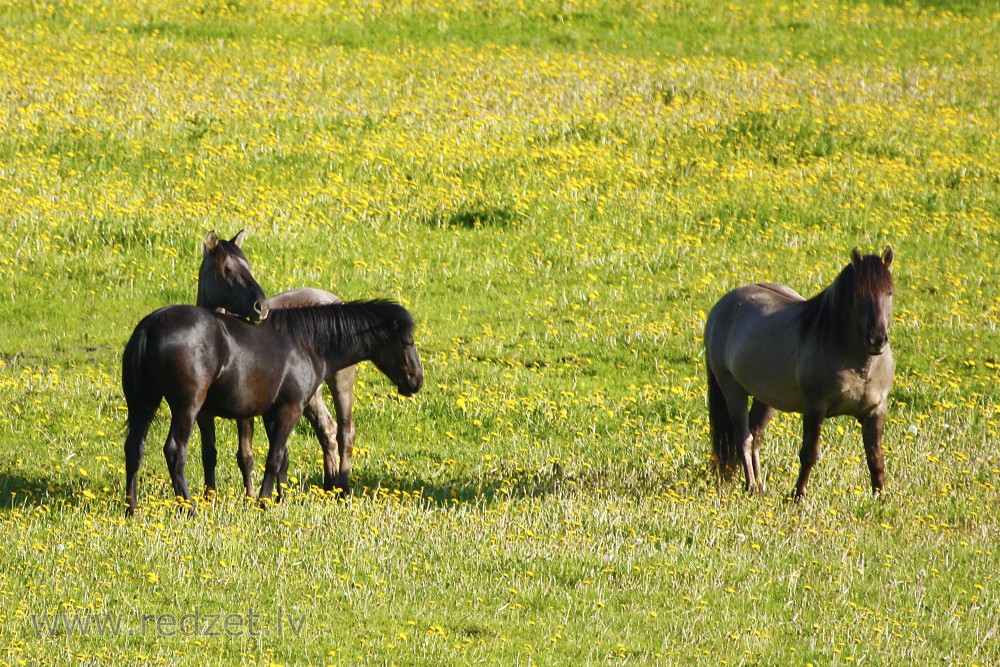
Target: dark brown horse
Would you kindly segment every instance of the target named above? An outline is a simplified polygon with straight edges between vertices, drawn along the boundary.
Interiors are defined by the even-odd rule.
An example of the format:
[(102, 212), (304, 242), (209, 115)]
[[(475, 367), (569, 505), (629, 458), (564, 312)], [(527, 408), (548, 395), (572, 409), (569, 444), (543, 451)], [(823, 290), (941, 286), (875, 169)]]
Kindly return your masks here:
[[(303, 413), (312, 426), (322, 449), (324, 460), (324, 490), (331, 491), (337, 488), (344, 496), (350, 493), (350, 476), (355, 438), (355, 429), (352, 416), (353, 392), (357, 366), (350, 366), (335, 373), (326, 383), (332, 395), (336, 419), (332, 416), (323, 399), (322, 384), (307, 403)], [(200, 270), (197, 305), (216, 310), (230, 311), (229, 303), (244, 303), (250, 295), (233, 294), (246, 291), (250, 281), (232, 281), (233, 268), (218, 259), (219, 252), (226, 257), (243, 257), (242, 266), (249, 267), (240, 247), (245, 233), (241, 232), (230, 241), (217, 240), (218, 252), (211, 253), (206, 250)], [(311, 288), (298, 288), (275, 295), (267, 302), (270, 309), (288, 308), (343, 303), (339, 297), (329, 292)], [(239, 442), (237, 456), (247, 495), (253, 496), (252, 474), (254, 461), (252, 445), (254, 426), (252, 419), (237, 421)], [(210, 494), (215, 491), (215, 468), (217, 459), (214, 425), (206, 422), (202, 431), (202, 453), (206, 482), (206, 492)]]
[(122, 366), (122, 384), (128, 410), (128, 435), (125, 443), (127, 515), (135, 511), (138, 468), (144, 453), (146, 434), (160, 402), (165, 398), (171, 410), (171, 421), (164, 451), (175, 494), (187, 501), (191, 499), (184, 473), (188, 441), (196, 420), (203, 429), (216, 417), (244, 419), (262, 415), (270, 444), (259, 496), (268, 500), (277, 484), (280, 499), (288, 468), (287, 440), (307, 402), (321, 384), (342, 369), (368, 359), (394, 382), (402, 395), (412, 395), (422, 387), (423, 371), (413, 339), (413, 319), (403, 307), (390, 301), (367, 301), (305, 308), (274, 310), (265, 322), (255, 325), (196, 306), (170, 306), (154, 312), (140, 322), (124, 350)]
[[(824, 418), (847, 414), (860, 421), (873, 492), (880, 492), (884, 485), (884, 463), (881, 441), (895, 365), (889, 341), (894, 283), (889, 270), (893, 260), (893, 249), (888, 245), (882, 255), (864, 255), (855, 247), (850, 262), (831, 285), (808, 301), (788, 287), (767, 283), (742, 287), (725, 294), (707, 316), (704, 337), (708, 374), (708, 402), (714, 454), (720, 473), (725, 476), (741, 463), (748, 491), (765, 490), (759, 460), (762, 433), (776, 410), (803, 414), (803, 434), (795, 498), (804, 498), (809, 474), (819, 455), (821, 425)], [(753, 401), (748, 413), (748, 397)]]

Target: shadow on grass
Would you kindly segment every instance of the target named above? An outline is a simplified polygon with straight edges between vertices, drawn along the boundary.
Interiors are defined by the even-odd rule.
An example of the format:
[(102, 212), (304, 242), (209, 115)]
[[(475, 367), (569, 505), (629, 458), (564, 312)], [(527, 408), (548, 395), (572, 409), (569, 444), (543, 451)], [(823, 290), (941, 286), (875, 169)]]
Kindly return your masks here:
[(0, 511), (9, 511), (29, 506), (34, 507), (72, 504), (76, 504), (78, 489), (54, 483), (51, 479), (43, 477), (30, 478), (14, 474), (0, 473)]
[(514, 222), (516, 215), (512, 209), (486, 204), (469, 204), (461, 207), (457, 210), (448, 212), (442, 212), (424, 216), (423, 223), (434, 228), (459, 228), (463, 229), (498, 228), (507, 228)]
[[(435, 479), (426, 479), (413, 470), (400, 475), (384, 470), (367, 470), (355, 467), (351, 478), (352, 496), (396, 495), (414, 498), (419, 497), (425, 501), (440, 505), (455, 503), (490, 503), (501, 500), (545, 497), (555, 493), (566, 484), (574, 484), (574, 480), (561, 475), (561, 471), (522, 471), (487, 480), (474, 479), (461, 475)], [(304, 480), (305, 487), (322, 487), (323, 481), (321, 474), (313, 474)]]
[[(392, 495), (419, 499), (438, 505), (476, 503), (489, 504), (510, 500), (538, 499), (562, 493), (582, 493), (590, 495), (618, 496), (637, 499), (667, 495), (682, 497), (692, 494), (707, 495), (719, 486), (714, 473), (703, 469), (694, 470), (654, 471), (642, 466), (628, 470), (574, 469), (566, 472), (557, 464), (540, 470), (507, 471), (485, 478), (474, 478), (458, 473), (445, 477), (438, 472), (424, 477), (417, 470), (407, 470), (398, 475), (393, 471), (356, 468), (352, 474), (352, 496)], [(321, 488), (323, 482), (321, 474), (314, 474), (303, 480), (306, 488), (313, 486)]]

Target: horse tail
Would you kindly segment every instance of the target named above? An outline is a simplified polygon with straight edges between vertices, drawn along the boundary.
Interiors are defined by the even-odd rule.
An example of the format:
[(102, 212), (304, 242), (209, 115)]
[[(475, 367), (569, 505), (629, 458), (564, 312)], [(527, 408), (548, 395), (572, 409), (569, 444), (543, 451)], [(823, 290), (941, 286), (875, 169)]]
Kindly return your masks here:
[(125, 348), (122, 360), (122, 388), (125, 396), (128, 413), (128, 433), (124, 447), (126, 474), (126, 516), (132, 516), (136, 509), (137, 475), (145, 449), (146, 436), (162, 397), (148, 371), (147, 351), (148, 345), (148, 330), (145, 320), (137, 326)]
[(735, 443), (728, 405), (720, 386), (712, 370), (707, 368), (709, 422), (713, 451), (713, 457), (718, 474), (724, 479), (728, 479), (740, 463), (740, 452)]
[(121, 378), (122, 388), (127, 403), (130, 407), (142, 392), (142, 362), (144, 358), (148, 339), (145, 329), (141, 323), (136, 328), (126, 345), (122, 358), (122, 373)]
[(163, 396), (157, 391), (155, 382), (149, 377), (147, 360), (148, 330), (144, 321), (137, 326), (125, 348), (122, 359), (122, 387), (128, 410), (128, 419), (130, 429), (147, 419), (151, 420)]

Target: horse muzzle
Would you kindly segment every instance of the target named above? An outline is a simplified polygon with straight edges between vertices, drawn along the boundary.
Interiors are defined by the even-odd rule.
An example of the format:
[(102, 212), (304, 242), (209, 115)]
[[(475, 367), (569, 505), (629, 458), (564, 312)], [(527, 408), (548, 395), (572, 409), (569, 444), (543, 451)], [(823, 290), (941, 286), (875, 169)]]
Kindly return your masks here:
[(867, 336), (865, 342), (867, 351), (869, 355), (876, 356), (880, 355), (888, 348), (889, 340), (887, 334), (880, 334), (878, 335), (871, 335)]
[(422, 387), (423, 383), (423, 374), (422, 369), (420, 371), (411, 375), (409, 373), (403, 382), (397, 385), (397, 389), (399, 394), (406, 397), (414, 396)]
[(264, 322), (268, 317), (270, 309), (267, 300), (261, 300), (254, 303), (253, 309), (256, 316), (256, 323)]

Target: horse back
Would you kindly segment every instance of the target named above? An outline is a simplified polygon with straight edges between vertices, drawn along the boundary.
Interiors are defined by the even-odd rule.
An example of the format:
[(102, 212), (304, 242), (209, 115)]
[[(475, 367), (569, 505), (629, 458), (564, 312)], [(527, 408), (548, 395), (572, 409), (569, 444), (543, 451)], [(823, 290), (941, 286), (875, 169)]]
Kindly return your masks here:
[(157, 371), (158, 376), (165, 382), (167, 391), (176, 381), (197, 376), (214, 376), (220, 365), (226, 345), (224, 332), (219, 322), (220, 316), (202, 307), (186, 305), (176, 305), (165, 307), (153, 312), (141, 321), (132, 337), (142, 334), (145, 338), (145, 363), (149, 369)]
[(146, 316), (137, 326), (135, 335), (141, 332), (147, 338), (147, 348), (158, 349), (167, 352), (174, 346), (182, 345), (188, 340), (212, 338), (218, 333), (216, 319), (212, 311), (198, 306), (186, 305), (171, 305), (159, 309)]
[(303, 353), (299, 346), (278, 331), (270, 320), (255, 325), (201, 307), (177, 305), (155, 311), (141, 322), (134, 337), (140, 334), (145, 337), (144, 365), (147, 381), (155, 385), (159, 394), (165, 397), (172, 409), (198, 404), (203, 411), (220, 417), (237, 418), (263, 414), (278, 402), (304, 403), (323, 379), (315, 359)]
[(730, 291), (717, 302), (708, 315), (705, 332), (706, 345), (710, 352), (716, 353), (751, 343), (756, 347), (755, 339), (768, 335), (775, 346), (788, 346), (797, 336), (797, 329), (788, 336), (782, 335), (797, 318), (799, 308), (805, 301), (799, 294), (790, 288), (770, 283), (762, 283), (741, 287)]
[(288, 290), (273, 296), (269, 300), (269, 307), (274, 308), (295, 308), (342, 303), (341, 299), (336, 295), (329, 292), (313, 288), (304, 287)]

